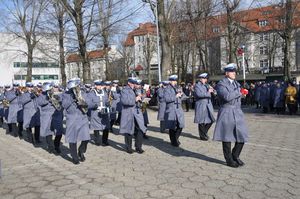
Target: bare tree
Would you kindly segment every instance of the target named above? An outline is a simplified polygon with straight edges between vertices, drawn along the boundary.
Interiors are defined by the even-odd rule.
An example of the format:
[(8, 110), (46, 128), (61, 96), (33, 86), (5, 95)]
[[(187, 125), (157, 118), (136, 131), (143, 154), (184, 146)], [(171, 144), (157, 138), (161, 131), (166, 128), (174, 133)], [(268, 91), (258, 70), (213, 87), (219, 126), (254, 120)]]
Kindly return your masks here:
[(12, 0), (11, 4), (7, 4), (6, 7), (9, 13), (12, 18), (12, 23), (7, 26), (8, 31), (14, 33), (17, 37), (22, 39), (26, 42), (27, 48), (27, 53), (26, 51), (27, 59), (27, 70), (26, 81), (28, 82), (32, 81), (33, 54), (36, 47), (38, 43), (43, 37), (39, 31), (42, 13), (48, 5), (48, 1), (44, 0)]
[(64, 6), (68, 13), (71, 19), (71, 20), (76, 28), (76, 31), (79, 49), (79, 54), (81, 59), (83, 72), (83, 82), (86, 83), (91, 81), (91, 72), (89, 59), (87, 51), (87, 45), (91, 31), (92, 26), (94, 21), (94, 14), (95, 10), (96, 0), (74, 0), (72, 5), (69, 0), (60, 0), (60, 3)]
[(226, 13), (227, 19), (226, 17), (227, 23), (227, 36), (229, 49), (228, 61), (231, 62), (235, 62), (236, 54), (235, 38), (237, 27), (237, 26), (235, 23), (234, 16), (234, 12), (238, 7), (240, 3), (240, 0), (223, 0), (223, 5), (226, 11)]
[(297, 8), (299, 3), (299, 1), (295, 1), (295, 3), (294, 4), (292, 0), (286, 0), (285, 4), (284, 13), (284, 19), (285, 23), (284, 24), (283, 31), (278, 33), (280, 34), (280, 35), (284, 41), (283, 51), (284, 53), (284, 79), (286, 80), (290, 80), (291, 78), (291, 70), (290, 72), (291, 64), (291, 57), (292, 59), (291, 52), (291, 44), (293, 36), (293, 32), (295, 29), (293, 21), (293, 17), (294, 17), (297, 11), (299, 12)]
[(148, 34), (147, 34), (145, 38), (145, 43), (143, 48), (143, 52), (145, 64), (145, 65), (147, 69), (148, 83), (150, 86), (152, 82), (151, 71), (151, 60), (153, 57), (154, 53), (156, 50), (156, 40), (155, 42), (154, 37)]
[(171, 61), (172, 47), (171, 42), (172, 38), (171, 37), (171, 25), (172, 27), (171, 20), (172, 12), (174, 11), (174, 7), (176, 3), (176, 0), (166, 0), (168, 1), (160, 0), (141, 0), (144, 2), (149, 3), (152, 11), (153, 11), (155, 17), (157, 12), (157, 17), (159, 29), (160, 37), (160, 43), (162, 51), (161, 54), (161, 62), (162, 78), (165, 79), (167, 78), (170, 69)]

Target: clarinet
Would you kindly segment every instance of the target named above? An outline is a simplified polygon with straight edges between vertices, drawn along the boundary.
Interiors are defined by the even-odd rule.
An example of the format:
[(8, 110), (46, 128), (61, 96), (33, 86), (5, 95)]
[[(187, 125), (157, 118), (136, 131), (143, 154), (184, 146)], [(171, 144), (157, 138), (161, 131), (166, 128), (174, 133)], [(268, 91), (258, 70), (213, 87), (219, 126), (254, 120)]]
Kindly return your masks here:
[[(137, 114), (138, 113), (139, 115), (139, 110), (142, 106), (142, 101), (140, 100), (138, 101), (136, 101)], [(139, 89), (134, 89), (135, 96), (138, 97), (136, 96), (141, 96), (142, 93), (141, 92)]]

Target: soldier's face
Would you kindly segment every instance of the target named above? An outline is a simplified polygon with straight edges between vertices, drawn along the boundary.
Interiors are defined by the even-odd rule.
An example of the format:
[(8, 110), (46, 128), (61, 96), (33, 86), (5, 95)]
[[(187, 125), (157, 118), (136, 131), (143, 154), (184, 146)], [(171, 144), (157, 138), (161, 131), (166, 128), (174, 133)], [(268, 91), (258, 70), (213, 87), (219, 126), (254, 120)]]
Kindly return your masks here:
[(171, 85), (173, 86), (177, 85), (177, 81), (170, 81)]
[(231, 79), (234, 80), (236, 79), (236, 72), (234, 71), (232, 72), (226, 72), (226, 76)]
[(206, 84), (207, 83), (207, 79), (203, 78), (201, 78), (200, 81), (202, 84)]

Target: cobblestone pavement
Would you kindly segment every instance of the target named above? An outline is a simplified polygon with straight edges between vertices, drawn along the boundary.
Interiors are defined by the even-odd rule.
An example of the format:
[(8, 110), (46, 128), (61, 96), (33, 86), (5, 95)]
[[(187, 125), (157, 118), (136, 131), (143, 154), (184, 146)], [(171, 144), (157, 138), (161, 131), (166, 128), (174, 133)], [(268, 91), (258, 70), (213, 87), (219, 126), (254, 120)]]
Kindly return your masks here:
[[(116, 134), (110, 134), (110, 146), (106, 147), (89, 144), (86, 156), (87, 160), (79, 165), (74, 165), (68, 160), (68, 155), (58, 156), (49, 153), (42, 148), (35, 148), (30, 144), (6, 134), (4, 130), (0, 130), (0, 156), (2, 167), (2, 176), (0, 180), (0, 198), (23, 198), (27, 199), (34, 198), (102, 198), (106, 199), (129, 198), (220, 198), (249, 198), (253, 199), (266, 198), (300, 198), (300, 116), (281, 116), (252, 113), (246, 114), (247, 121), (250, 133), (250, 142), (245, 146), (240, 158), (247, 164), (236, 169), (225, 166), (220, 142), (204, 142), (199, 140), (196, 126), (193, 122), (193, 112), (185, 113), (186, 119), (186, 127), (181, 138), (181, 148), (175, 148), (170, 145), (168, 135), (160, 133), (156, 119), (156, 112), (148, 110), (151, 123), (148, 133), (150, 139), (145, 141), (143, 147), (146, 152), (142, 154), (135, 153), (130, 155), (123, 151), (124, 137)], [(214, 125), (208, 133), (212, 136)], [(66, 146), (62, 152), (68, 153)]]

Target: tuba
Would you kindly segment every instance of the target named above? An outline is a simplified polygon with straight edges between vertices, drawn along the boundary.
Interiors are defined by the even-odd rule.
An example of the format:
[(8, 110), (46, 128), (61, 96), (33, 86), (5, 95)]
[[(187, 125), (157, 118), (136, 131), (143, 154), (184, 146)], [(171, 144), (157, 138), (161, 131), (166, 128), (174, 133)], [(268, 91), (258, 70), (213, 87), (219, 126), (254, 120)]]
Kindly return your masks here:
[(50, 92), (47, 92), (48, 97), (50, 102), (54, 107), (57, 111), (61, 111), (62, 109), (62, 107), (59, 101), (59, 94), (61, 93), (56, 93), (51, 90)]
[(76, 102), (80, 109), (84, 114), (87, 114), (88, 110), (88, 106), (86, 101), (85, 100), (82, 96), (82, 92), (80, 87), (79, 85), (72, 90), (76, 100)]

